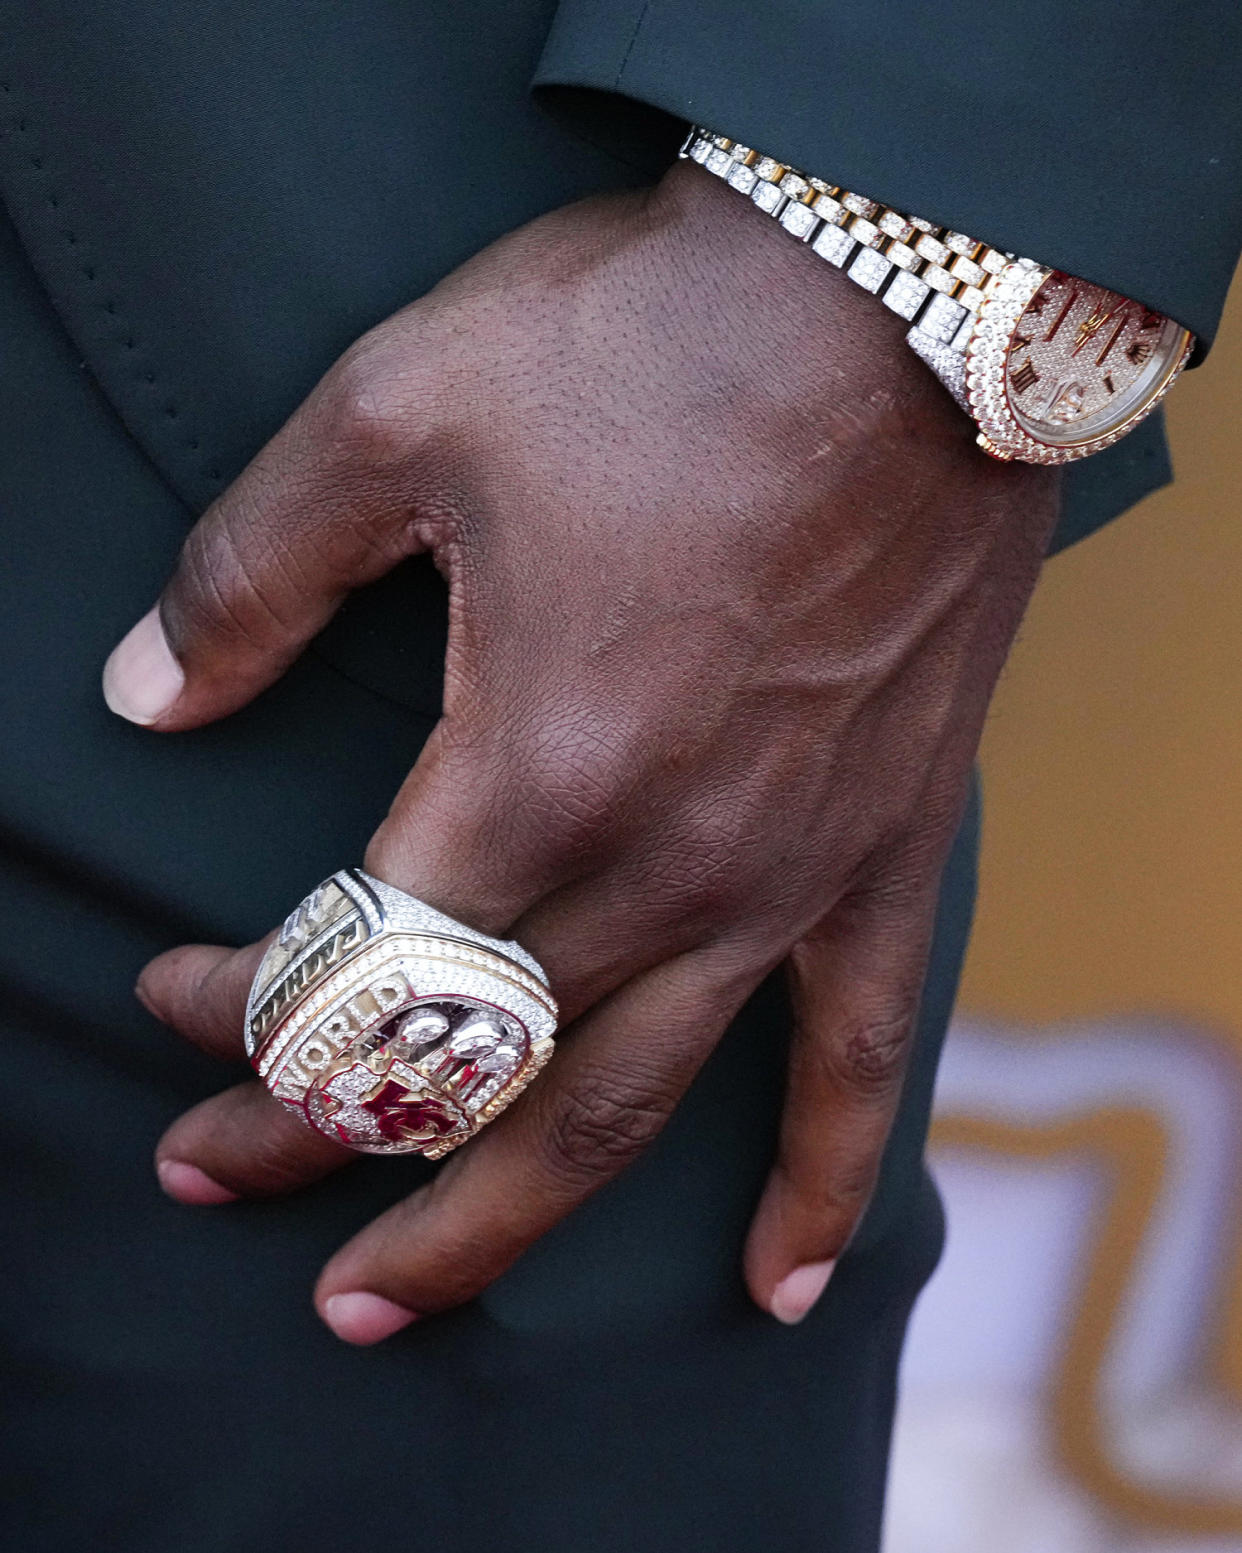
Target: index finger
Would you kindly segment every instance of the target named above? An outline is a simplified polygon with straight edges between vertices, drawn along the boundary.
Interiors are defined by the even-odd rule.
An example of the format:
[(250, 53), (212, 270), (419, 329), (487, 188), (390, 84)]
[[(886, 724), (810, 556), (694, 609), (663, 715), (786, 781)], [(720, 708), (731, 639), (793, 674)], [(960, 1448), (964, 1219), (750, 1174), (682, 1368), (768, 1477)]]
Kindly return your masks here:
[(156, 957), (141, 970), (134, 992), (151, 1014), (178, 1031), (210, 1055), (226, 1061), (245, 1061), (244, 1016), (251, 983), (267, 948), (275, 934), (275, 930), (260, 941), (239, 950), (200, 944), (179, 946)]

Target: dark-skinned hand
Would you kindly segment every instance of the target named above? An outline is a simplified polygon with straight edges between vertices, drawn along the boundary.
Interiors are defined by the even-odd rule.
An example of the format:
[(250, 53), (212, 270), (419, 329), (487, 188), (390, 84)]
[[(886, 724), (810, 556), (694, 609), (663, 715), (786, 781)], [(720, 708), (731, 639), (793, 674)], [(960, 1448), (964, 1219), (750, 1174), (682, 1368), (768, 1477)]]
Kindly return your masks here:
[[(519, 939), (547, 968), (564, 1017), (557, 1053), (539, 1081), (416, 1193), (355, 1235), (322, 1270), (315, 1304), (338, 1336), (365, 1343), (475, 1296), (545, 1231), (624, 1168), (658, 1132), (743, 1001), (776, 966), (788, 968), (796, 1023), (780, 1145), (744, 1251), (752, 1297), (782, 1320), (798, 1320), (816, 1300), (866, 1206), (897, 1104), (926, 966), (941, 870), (959, 819), (989, 697), (1035, 581), (1056, 511), (1056, 481), (1049, 472), (992, 462), (975, 447), (972, 425), (903, 342), (904, 324), (697, 167), (678, 164), (653, 191), (570, 206), (504, 238), (354, 345), (192, 532), (160, 601), (109, 660), (104, 685), (113, 710), (165, 733), (226, 717), (279, 677), (350, 592), (417, 551), (431, 551), (452, 595), (443, 716), (369, 846), (366, 868), (482, 930)], [(201, 1103), (171, 1126), (157, 1149), (164, 1188), (187, 1203), (289, 1192), (348, 1162), (346, 1150), (302, 1126), (254, 1080)], [(189, 946), (163, 955), (144, 970), (139, 994), (169, 1024), (223, 1058), (240, 1056), (245, 996), (260, 950)]]

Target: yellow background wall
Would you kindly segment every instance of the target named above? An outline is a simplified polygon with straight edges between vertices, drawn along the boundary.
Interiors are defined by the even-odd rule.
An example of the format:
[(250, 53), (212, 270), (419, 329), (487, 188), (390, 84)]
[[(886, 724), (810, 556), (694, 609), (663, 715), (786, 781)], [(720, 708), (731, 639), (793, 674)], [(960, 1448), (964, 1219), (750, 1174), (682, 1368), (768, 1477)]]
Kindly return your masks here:
[[(980, 910), (961, 1003), (969, 1012), (1027, 1023), (1133, 1012), (1189, 1015), (1226, 1031), (1242, 1055), (1242, 387), (1242, 285), (1238, 286), (1212, 358), (1174, 390), (1168, 414), (1178, 483), (1048, 566), (997, 698), (984, 743), (985, 839)], [(1231, 1309), (1224, 1313), (1221, 1368), (1242, 1395), (1242, 1257)]]

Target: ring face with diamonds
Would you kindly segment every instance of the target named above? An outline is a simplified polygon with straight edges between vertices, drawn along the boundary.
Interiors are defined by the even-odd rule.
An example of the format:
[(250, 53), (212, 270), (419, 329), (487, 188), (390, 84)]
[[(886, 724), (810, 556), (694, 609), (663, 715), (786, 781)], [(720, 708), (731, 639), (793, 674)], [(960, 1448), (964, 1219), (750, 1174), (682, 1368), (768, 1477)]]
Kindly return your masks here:
[(356, 869), (346, 869), (326, 881), (291, 914), (259, 966), (246, 1011), (246, 1045), (253, 1064), (272, 1094), (312, 1127), (354, 1149), (374, 1154), (417, 1152), (436, 1159), (458, 1146), (507, 1107), (552, 1054), (557, 1012), (542, 969), (519, 945), (483, 935)]

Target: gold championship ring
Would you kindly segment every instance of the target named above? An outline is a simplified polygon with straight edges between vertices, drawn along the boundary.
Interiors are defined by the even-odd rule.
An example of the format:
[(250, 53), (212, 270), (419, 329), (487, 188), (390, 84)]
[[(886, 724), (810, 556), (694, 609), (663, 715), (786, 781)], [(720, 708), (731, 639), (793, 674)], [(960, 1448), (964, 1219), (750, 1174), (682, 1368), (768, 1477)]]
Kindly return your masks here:
[(262, 959), (247, 1004), (245, 1039), (250, 1060), (271, 1093), (312, 1127), (358, 1151), (382, 1154), (419, 1152), (435, 1160), (460, 1145), (507, 1107), (551, 1057), (558, 1012), (543, 969), (520, 945), (483, 935), (356, 868), (335, 873), (298, 906)]

